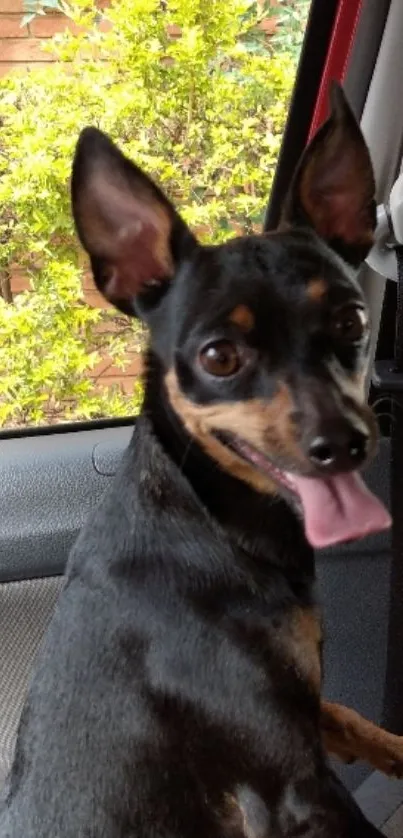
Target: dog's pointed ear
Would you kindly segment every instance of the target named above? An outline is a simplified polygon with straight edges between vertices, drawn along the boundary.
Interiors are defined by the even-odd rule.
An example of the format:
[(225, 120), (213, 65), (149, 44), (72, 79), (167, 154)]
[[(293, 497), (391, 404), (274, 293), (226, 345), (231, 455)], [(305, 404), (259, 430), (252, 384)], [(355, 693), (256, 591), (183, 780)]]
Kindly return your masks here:
[(288, 225), (309, 225), (337, 252), (354, 266), (358, 266), (366, 256), (372, 245), (376, 221), (375, 184), (370, 155), (362, 134), (340, 86), (334, 82), (331, 89), (331, 110), (330, 117), (317, 133), (302, 156), (293, 180), (285, 205), (281, 223)]
[(81, 133), (75, 153), (72, 176), (72, 207), (76, 228), (82, 244), (89, 255), (96, 285), (106, 299), (127, 314), (135, 313), (135, 300), (151, 289), (157, 290), (158, 299), (173, 277), (178, 263), (196, 244), (196, 240), (169, 201), (153, 181), (120, 152), (107, 136), (95, 128), (86, 128)]

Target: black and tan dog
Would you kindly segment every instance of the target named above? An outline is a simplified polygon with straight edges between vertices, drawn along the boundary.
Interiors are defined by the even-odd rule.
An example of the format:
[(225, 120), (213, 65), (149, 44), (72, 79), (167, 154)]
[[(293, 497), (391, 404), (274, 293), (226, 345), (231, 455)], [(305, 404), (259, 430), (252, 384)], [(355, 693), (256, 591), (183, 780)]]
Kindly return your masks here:
[(76, 543), (68, 563), (66, 585), (43, 648), (22, 717), (14, 763), (0, 816), (0, 838), (292, 838), (369, 838), (381, 834), (367, 822), (328, 766), (326, 748), (348, 759), (363, 758), (394, 774), (403, 769), (403, 741), (379, 730), (345, 708), (321, 702), (321, 622), (314, 592), (313, 548), (347, 540), (390, 526), (389, 514), (365, 488), (357, 472), (375, 447), (375, 422), (363, 399), (369, 335), (367, 311), (355, 275), (371, 244), (375, 220), (373, 175), (366, 145), (339, 88), (334, 87), (330, 119), (307, 149), (297, 170), (278, 231), (234, 240), (215, 248), (200, 245), (160, 190), (97, 129), (85, 129), (78, 143), (73, 172), (73, 206), (79, 237), (90, 256), (97, 288), (122, 311), (142, 317), (150, 329), (143, 410), (115, 481)]

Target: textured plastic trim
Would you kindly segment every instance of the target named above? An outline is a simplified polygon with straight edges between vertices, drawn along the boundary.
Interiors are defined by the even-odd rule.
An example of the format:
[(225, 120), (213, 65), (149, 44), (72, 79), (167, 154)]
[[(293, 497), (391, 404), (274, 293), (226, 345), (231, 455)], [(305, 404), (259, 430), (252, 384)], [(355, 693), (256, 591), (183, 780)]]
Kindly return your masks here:
[(132, 428), (93, 429), (86, 431), (4, 440), (0, 440), (0, 506), (1, 510), (0, 547), (0, 582), (57, 575), (63, 573), (68, 552), (78, 532), (92, 508), (97, 505), (113, 474), (132, 434)]
[(58, 434), (74, 433), (91, 430), (121, 427), (134, 426), (137, 417), (131, 416), (130, 417), (114, 418), (105, 418), (88, 421), (79, 421), (48, 426), (33, 426), (16, 428), (12, 428), (0, 430), (0, 441), (6, 439), (12, 439), (28, 437), (36, 437), (53, 435)]

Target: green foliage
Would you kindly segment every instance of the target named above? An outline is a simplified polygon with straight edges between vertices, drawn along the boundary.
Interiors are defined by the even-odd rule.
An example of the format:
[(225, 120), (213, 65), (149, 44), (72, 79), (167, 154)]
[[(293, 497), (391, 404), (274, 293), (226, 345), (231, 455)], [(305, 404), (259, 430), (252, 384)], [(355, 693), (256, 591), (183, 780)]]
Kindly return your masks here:
[[(75, 0), (62, 6), (79, 28), (78, 34), (65, 33), (55, 37), (49, 45), (58, 62), (46, 69), (11, 76), (0, 82), (0, 277), (6, 278), (15, 264), (29, 276), (32, 290), (16, 297), (12, 305), (0, 299), (0, 424), (48, 423), (61, 419), (133, 413), (139, 405), (139, 390), (132, 396), (97, 389), (87, 375), (105, 351), (119, 364), (125, 365), (125, 346), (132, 349), (141, 341), (140, 327), (120, 317), (113, 332), (110, 313), (90, 308), (83, 300), (81, 281), (83, 272), (70, 215), (68, 183), (74, 146), (82, 126), (93, 123), (109, 133), (132, 158), (160, 183), (204, 241), (220, 242), (231, 234), (258, 229), (269, 193), (295, 71), (295, 52), (272, 48), (257, 26), (263, 11), (251, 0), (113, 0), (107, 15), (112, 27), (100, 26), (94, 0)], [(51, 0), (38, 5), (51, 7)]]
[(274, 35), (272, 41), (272, 46), (276, 49), (286, 50), (296, 58), (298, 58), (309, 12), (311, 0), (278, 0), (276, 14), (278, 22), (277, 31)]

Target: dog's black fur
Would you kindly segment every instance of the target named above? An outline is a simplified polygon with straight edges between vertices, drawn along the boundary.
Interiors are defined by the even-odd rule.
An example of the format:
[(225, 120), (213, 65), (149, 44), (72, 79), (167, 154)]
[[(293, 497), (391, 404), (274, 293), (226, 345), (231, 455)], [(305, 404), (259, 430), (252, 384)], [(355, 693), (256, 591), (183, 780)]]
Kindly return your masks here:
[[(350, 341), (351, 321), (337, 331), (332, 311), (364, 304), (353, 272), (367, 251), (374, 226), (373, 176), (366, 146), (339, 88), (334, 89), (332, 115), (304, 156), (287, 200), (281, 229), (270, 235), (238, 239), (216, 248), (200, 246), (160, 191), (99, 132), (88, 128), (80, 138), (73, 171), (73, 207), (80, 238), (90, 254), (97, 286), (124, 311), (142, 316), (150, 328), (143, 411), (112, 487), (82, 532), (69, 558), (65, 587), (43, 647), (23, 713), (14, 763), (0, 816), (0, 838), (290, 838), (373, 838), (380, 833), (370, 825), (330, 770), (320, 737), (320, 641), (314, 587), (314, 559), (291, 494), (275, 480), (273, 466), (313, 473), (307, 453), (310, 441), (325, 426), (330, 437), (350, 430), (346, 409), (359, 413), (373, 439), (373, 424), (364, 405), (335, 390), (323, 360), (335, 352), (346, 379), (355, 382), (363, 375), (368, 340), (366, 330)], [(240, 427), (250, 444), (257, 443), (265, 420), (267, 474), (241, 458), (232, 446)], [(280, 397), (285, 411), (281, 424), (273, 407)], [(332, 469), (346, 468), (345, 451)]]

